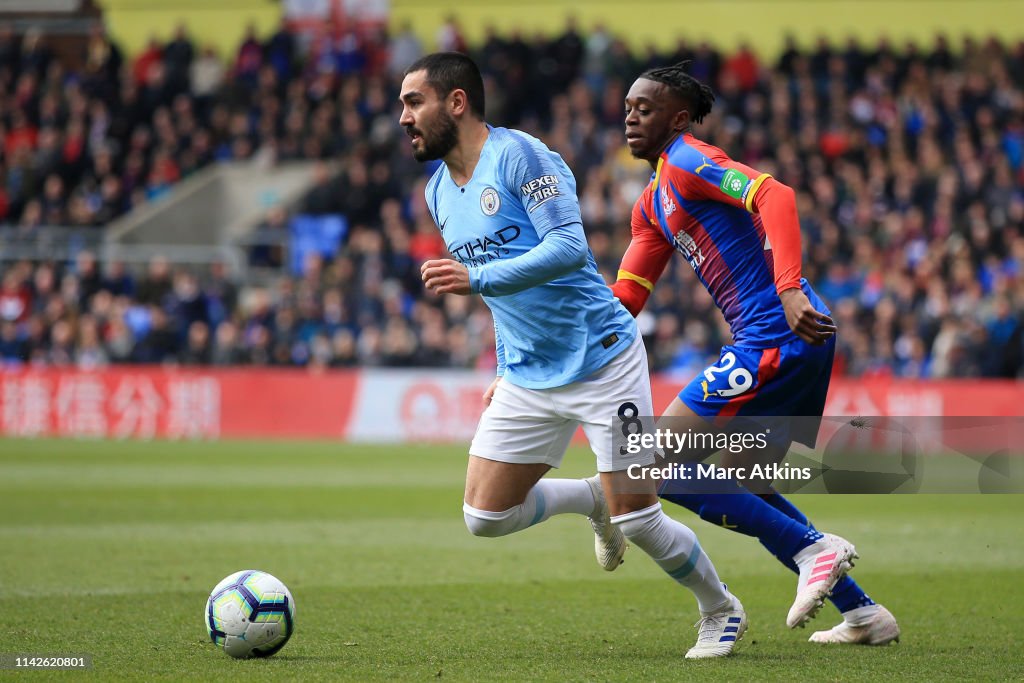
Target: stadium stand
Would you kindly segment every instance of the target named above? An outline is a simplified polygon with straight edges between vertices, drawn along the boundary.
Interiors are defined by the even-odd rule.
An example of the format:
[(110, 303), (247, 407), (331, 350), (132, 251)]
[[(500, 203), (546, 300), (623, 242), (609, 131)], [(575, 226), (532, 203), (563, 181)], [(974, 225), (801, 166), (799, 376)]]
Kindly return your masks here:
[[(183, 29), (164, 45), (154, 41), (130, 62), (101, 30), (90, 35), (78, 60), (56, 59), (42, 36), (0, 29), (0, 357), (4, 363), (90, 367), (129, 362), (234, 365), (493, 367), (493, 332), (486, 308), (476, 299), (428, 296), (419, 284), (418, 264), (445, 251), (421, 198), (428, 171), (411, 160), (394, 106), (402, 72), (425, 48), (408, 29), (303, 45), (283, 29), (265, 40), (250, 34), (227, 65), (211, 49), (195, 45)], [(483, 44), (471, 46), (488, 79), (488, 121), (532, 131), (563, 155), (575, 173), (590, 243), (604, 275), (611, 280), (628, 237), (628, 214), (650, 171), (628, 156), (622, 140), (622, 100), (632, 78), (645, 68), (690, 58), (692, 74), (713, 84), (719, 99), (698, 135), (797, 189), (805, 241), (804, 272), (832, 307), (840, 329), (839, 373), (909, 377), (1016, 377), (1024, 374), (1024, 46), (966, 39), (954, 49), (942, 35), (930, 47), (820, 43), (809, 51), (790, 45), (775, 65), (762, 64), (749, 47), (724, 55), (709, 45), (680, 42), (671, 53), (631, 54), (623, 41), (601, 27), (584, 34), (571, 25), (552, 40), (490, 31)], [(97, 258), (97, 244), (109, 222), (172, 191), (175, 184), (213, 163), (322, 159), (315, 185), (297, 205), (270, 207), (248, 256), (250, 265), (275, 274), (258, 282), (241, 281), (220, 262), (200, 269), (153, 259), (144, 272)], [(654, 370), (688, 375), (704, 367), (729, 334), (703, 289), (680, 259), (673, 261), (641, 320)], [(68, 261), (20, 256), (23, 245), (39, 255), (59, 228), (73, 230), (76, 256)], [(465, 45), (454, 24), (441, 36), (450, 45)]]

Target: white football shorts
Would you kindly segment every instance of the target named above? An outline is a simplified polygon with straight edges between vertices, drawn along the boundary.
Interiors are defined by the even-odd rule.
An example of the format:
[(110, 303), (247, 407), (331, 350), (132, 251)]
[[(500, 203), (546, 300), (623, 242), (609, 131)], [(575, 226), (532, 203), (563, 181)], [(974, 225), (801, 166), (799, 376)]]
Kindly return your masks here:
[(655, 462), (654, 452), (645, 450), (635, 454), (625, 453), (621, 447), (628, 420), (646, 416), (648, 422), (653, 415), (652, 399), (646, 351), (638, 334), (633, 343), (602, 369), (583, 380), (561, 387), (549, 389), (527, 389), (502, 380), (498, 384), (490, 404), (483, 412), (469, 450), (470, 455), (496, 461), (521, 464), (544, 463), (558, 469), (577, 427), (581, 426), (596, 456), (598, 472), (622, 471), (634, 464), (645, 466)]

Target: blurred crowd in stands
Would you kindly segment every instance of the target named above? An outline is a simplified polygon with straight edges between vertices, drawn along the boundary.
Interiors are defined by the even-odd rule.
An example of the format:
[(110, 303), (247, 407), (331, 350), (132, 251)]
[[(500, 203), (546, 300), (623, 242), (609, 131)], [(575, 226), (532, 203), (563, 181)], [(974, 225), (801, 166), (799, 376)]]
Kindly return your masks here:
[[(315, 185), (300, 205), (270, 210), (264, 229), (285, 231), (293, 214), (344, 215), (349, 230), (339, 253), (305, 258), (298, 273), (288, 268), (281, 248), (254, 250), (253, 265), (281, 270), (270, 286), (241, 282), (222, 265), (197, 270), (156, 259), (141, 273), (83, 251), (71, 262), (0, 262), (0, 355), (5, 361), (90, 367), (117, 362), (337, 366), (409, 366), (494, 367), (493, 328), (479, 297), (432, 297), (421, 290), (419, 264), (446, 251), (421, 197), (430, 170), (413, 161), (398, 121), (397, 92), (405, 66), (426, 51), (457, 48), (474, 54), (486, 76), (489, 122), (529, 130), (562, 155), (576, 174), (585, 227), (601, 271), (611, 281), (629, 237), (629, 210), (649, 178), (650, 168), (630, 158), (623, 141), (623, 98), (631, 82), (643, 69), (689, 59), (691, 74), (712, 85), (718, 95), (713, 112), (694, 134), (797, 189), (804, 240), (804, 274), (830, 304), (840, 329), (839, 371), (856, 376), (886, 374), (904, 377), (1017, 376), (1024, 374), (1024, 45), (937, 36), (933, 45), (833, 44), (822, 38), (811, 49), (791, 43), (776, 63), (764, 63), (749, 45), (728, 53), (682, 40), (671, 50), (634, 53), (608, 27), (594, 26), (584, 33), (571, 22), (555, 38), (489, 30), (483, 44), (467, 45), (453, 19), (427, 47), (408, 29), (342, 34), (302, 41), (284, 29), (263, 40), (251, 32), (230, 61), (192, 42), (184, 29), (129, 60), (100, 29), (93, 34), (77, 68), (56, 61), (43, 36), (0, 30), (0, 222), (24, 237), (45, 224), (101, 228), (126, 212), (166, 193), (173, 184), (216, 161), (318, 159)], [(728, 339), (728, 329), (684, 259), (674, 259), (640, 320), (655, 370), (689, 375), (703, 368)]]

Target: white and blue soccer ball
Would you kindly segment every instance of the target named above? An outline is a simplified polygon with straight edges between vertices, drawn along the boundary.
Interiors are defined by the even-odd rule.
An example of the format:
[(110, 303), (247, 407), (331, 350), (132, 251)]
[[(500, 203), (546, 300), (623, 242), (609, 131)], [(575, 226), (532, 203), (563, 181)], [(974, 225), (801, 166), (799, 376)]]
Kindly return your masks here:
[(234, 658), (268, 657), (279, 651), (293, 635), (295, 620), (295, 603), (289, 590), (281, 581), (268, 573), (256, 570), (244, 570), (232, 574), (221, 581), (213, 590), (206, 604), (204, 619), (211, 640)]

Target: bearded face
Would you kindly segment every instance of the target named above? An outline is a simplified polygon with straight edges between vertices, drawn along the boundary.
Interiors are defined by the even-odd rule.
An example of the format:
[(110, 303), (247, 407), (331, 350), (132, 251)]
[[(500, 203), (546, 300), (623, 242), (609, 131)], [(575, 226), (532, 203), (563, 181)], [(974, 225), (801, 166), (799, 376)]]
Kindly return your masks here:
[(436, 160), (444, 157), (454, 148), (458, 140), (457, 126), (454, 116), (443, 110), (439, 110), (433, 118), (421, 118), (417, 126), (406, 126), (406, 132), (412, 139), (413, 155), (416, 160), (422, 162)]

